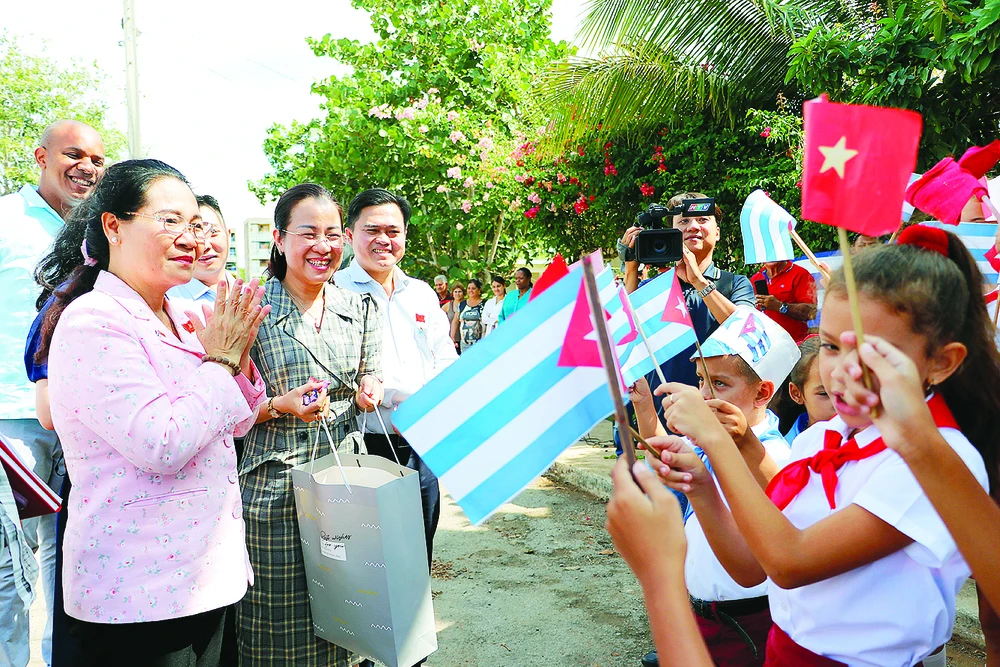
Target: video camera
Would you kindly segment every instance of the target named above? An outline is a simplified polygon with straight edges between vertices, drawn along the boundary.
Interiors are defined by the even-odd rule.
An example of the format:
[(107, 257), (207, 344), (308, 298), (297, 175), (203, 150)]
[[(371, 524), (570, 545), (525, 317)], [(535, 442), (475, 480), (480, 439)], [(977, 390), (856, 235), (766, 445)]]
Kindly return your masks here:
[[(699, 198), (697, 199), (684, 199), (679, 206), (671, 209), (661, 204), (652, 204), (636, 217), (636, 225), (645, 229), (636, 236), (634, 248), (628, 248), (622, 257), (623, 261), (633, 261), (652, 266), (663, 266), (680, 260), (683, 256), (683, 232), (671, 227), (672, 216), (695, 217), (715, 215), (715, 198)], [(669, 221), (665, 229), (663, 221), (666, 217)]]

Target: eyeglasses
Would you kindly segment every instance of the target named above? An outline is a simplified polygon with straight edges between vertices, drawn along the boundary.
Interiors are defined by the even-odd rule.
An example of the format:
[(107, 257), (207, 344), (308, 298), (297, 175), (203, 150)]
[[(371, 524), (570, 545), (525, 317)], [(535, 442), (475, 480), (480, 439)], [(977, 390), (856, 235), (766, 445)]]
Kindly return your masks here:
[(315, 246), (325, 240), (331, 247), (341, 247), (343, 238), (341, 233), (319, 234), (312, 232), (298, 232), (284, 229), (284, 233), (291, 234), (298, 236), (309, 246)]
[(204, 241), (209, 237), (214, 236), (217, 231), (214, 226), (207, 225), (200, 221), (187, 222), (180, 215), (169, 213), (162, 213), (148, 214), (137, 212), (126, 212), (126, 215), (142, 217), (156, 221), (162, 224), (165, 231), (179, 236), (185, 232), (190, 232), (195, 239), (200, 241)]

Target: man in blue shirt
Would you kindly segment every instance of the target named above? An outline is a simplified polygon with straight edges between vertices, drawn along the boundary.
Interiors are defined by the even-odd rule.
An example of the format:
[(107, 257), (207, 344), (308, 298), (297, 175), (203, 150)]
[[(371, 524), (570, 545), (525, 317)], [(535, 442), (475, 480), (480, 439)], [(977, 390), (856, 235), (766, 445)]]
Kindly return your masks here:
[[(220, 281), (224, 279), (232, 286), (234, 279), (226, 270), (230, 248), (230, 236), (217, 199), (210, 195), (198, 195), (196, 198), (203, 221), (209, 229), (204, 251), (195, 264), (192, 280), (187, 284), (176, 286), (167, 291), (167, 297), (171, 299), (180, 299), (195, 302), (201, 301), (213, 306), (216, 298), (216, 289)], [(197, 314), (201, 313), (200, 303), (189, 309)]]
[[(60, 491), (64, 474), (61, 449), (54, 432), (43, 429), (36, 418), (34, 388), (25, 375), (23, 356), (29, 329), (35, 317), (39, 288), (34, 279), (35, 266), (48, 250), (71, 210), (91, 193), (105, 168), (104, 145), (98, 133), (87, 124), (63, 119), (47, 127), (34, 154), (41, 173), (38, 188), (27, 184), (17, 192), (0, 197), (0, 311), (5, 315), (0, 321), (0, 434), (56, 492)], [(9, 621), (0, 623), (0, 661), (19, 666), (27, 664), (29, 647), (26, 604), (17, 592), (17, 581), (27, 571), (11, 553), (8, 545), (17, 541), (5, 540), (0, 552), (0, 606)], [(51, 626), (55, 569), (55, 514), (23, 521), (24, 536), (30, 544), (37, 543), (43, 589), (45, 593), (48, 619), (42, 645), (43, 658), (47, 664), (51, 658)], [(33, 596), (34, 581), (29, 585)]]

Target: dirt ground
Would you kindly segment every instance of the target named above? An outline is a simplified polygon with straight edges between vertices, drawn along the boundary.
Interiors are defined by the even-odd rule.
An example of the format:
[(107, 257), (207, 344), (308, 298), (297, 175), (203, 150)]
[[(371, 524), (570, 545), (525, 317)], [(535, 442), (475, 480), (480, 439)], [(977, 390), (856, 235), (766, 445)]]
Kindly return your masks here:
[[(445, 496), (435, 549), (432, 586), (440, 649), (427, 660), (428, 667), (483, 667), (553, 665), (589, 667), (640, 666), (640, 657), (652, 647), (639, 586), (622, 559), (616, 554), (604, 526), (604, 505), (589, 495), (541, 477), (481, 527), (472, 527), (456, 504)], [(983, 667), (985, 654), (953, 642), (948, 648), (949, 667)]]
[(480, 527), (472, 527), (459, 508), (446, 497), (435, 543), (435, 560), (432, 583), (440, 649), (427, 660), (428, 667), (474, 667), (555, 665), (595, 667), (638, 666), (640, 656), (651, 648), (639, 586), (622, 559), (616, 554), (604, 526), (604, 506), (590, 496), (541, 478)]

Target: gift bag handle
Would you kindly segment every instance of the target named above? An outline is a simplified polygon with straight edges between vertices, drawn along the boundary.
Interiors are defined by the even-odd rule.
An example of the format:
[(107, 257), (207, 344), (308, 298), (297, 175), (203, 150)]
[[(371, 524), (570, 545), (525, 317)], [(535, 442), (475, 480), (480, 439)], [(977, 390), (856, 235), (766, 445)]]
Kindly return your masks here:
[[(377, 408), (374, 411), (393, 456), (397, 465), (402, 466), (395, 448), (390, 438), (383, 420)], [(361, 431), (363, 439), (366, 431), (368, 412), (363, 412)]]
[(321, 415), (319, 420), (320, 426), (317, 430), (317, 434), (314, 442), (314, 446), (310, 458), (310, 473), (313, 472), (314, 463), (318, 452), (318, 448), (321, 432), (325, 431), (336, 461), (337, 466), (341, 473), (345, 486), (352, 495), (353, 491), (348, 481), (339, 456), (336, 446), (333, 441), (329, 428), (327, 419), (325, 415)]

